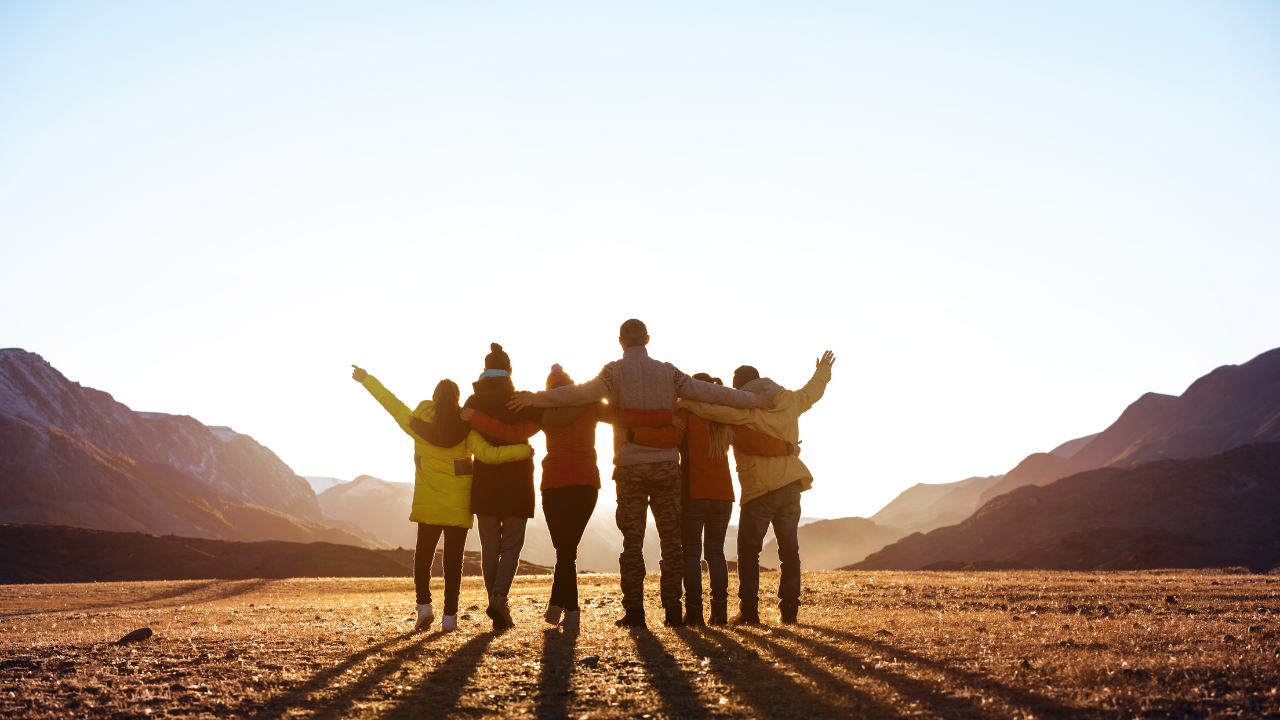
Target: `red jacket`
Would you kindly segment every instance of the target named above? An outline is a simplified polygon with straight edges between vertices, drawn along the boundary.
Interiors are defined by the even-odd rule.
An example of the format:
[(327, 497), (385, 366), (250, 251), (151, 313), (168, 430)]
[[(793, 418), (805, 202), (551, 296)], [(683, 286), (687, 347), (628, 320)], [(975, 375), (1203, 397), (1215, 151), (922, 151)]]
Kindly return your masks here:
[[(708, 421), (687, 410), (681, 409), (674, 413), (685, 421), (685, 428), (673, 425), (657, 428), (636, 428), (633, 432), (636, 443), (653, 447), (680, 447), (682, 472), (684, 479), (684, 497), (691, 500), (706, 499), (733, 501), (735, 499), (727, 452), (717, 457), (709, 457), (710, 427)], [(735, 436), (732, 442), (735, 452), (747, 455), (782, 456), (790, 452), (789, 443), (764, 435), (744, 426), (735, 426)]]
[(471, 417), (470, 424), (476, 431), (510, 442), (523, 442), (541, 430), (545, 434), (547, 450), (542, 462), (543, 471), (540, 489), (549, 489), (575, 485), (601, 486), (595, 446), (597, 422), (604, 422), (627, 428), (642, 426), (659, 427), (671, 423), (672, 412), (668, 410), (644, 410), (616, 409), (598, 402), (589, 405), (561, 408), (546, 408), (543, 414), (543, 422), (524, 421), (515, 425), (502, 423), (477, 410)]

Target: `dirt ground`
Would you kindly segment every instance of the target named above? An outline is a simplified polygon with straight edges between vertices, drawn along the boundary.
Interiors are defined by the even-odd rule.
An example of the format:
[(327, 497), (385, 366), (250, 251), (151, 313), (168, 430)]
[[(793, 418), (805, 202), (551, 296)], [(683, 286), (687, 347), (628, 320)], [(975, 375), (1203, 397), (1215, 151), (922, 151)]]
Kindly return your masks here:
[[(518, 628), (495, 636), (483, 611), (480, 579), (465, 580), (460, 631), (412, 633), (412, 584), (404, 579), (255, 580), (0, 586), (0, 717), (313, 717), (778, 718), (847, 717), (1280, 717), (1280, 577), (1196, 571), (1089, 574), (1030, 572), (973, 573), (807, 572), (800, 625), (781, 626), (775, 609), (764, 614), (764, 626), (732, 628), (619, 630), (611, 622), (621, 614), (617, 576), (582, 575), (583, 629), (575, 636), (549, 627), (538, 614), (550, 587), (549, 576), (519, 577), (511, 594)], [(156, 631), (150, 640), (118, 647), (111, 642), (141, 626)], [(650, 620), (656, 620), (656, 576), (651, 576)], [(776, 582), (776, 574), (763, 575), (766, 588)]]

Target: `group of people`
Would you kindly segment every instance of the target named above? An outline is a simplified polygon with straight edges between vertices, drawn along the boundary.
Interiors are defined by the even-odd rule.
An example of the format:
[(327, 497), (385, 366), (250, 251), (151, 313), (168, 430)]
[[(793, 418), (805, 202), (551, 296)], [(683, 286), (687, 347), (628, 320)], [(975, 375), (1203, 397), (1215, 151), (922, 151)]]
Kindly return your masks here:
[[(443, 535), (445, 584), (442, 630), (456, 630), (464, 546), (474, 517), (480, 536), (488, 615), (496, 632), (514, 626), (508, 602), (528, 522), (535, 510), (533, 451), (527, 440), (540, 431), (547, 441), (540, 487), (544, 514), (557, 555), (545, 620), (573, 631), (580, 626), (576, 561), (578, 545), (596, 504), (601, 483), (594, 444), (597, 422), (613, 425), (618, 527), (624, 538), (619, 560), (624, 613), (617, 626), (645, 626), (643, 546), (647, 511), (651, 509), (660, 539), (660, 595), (667, 626), (703, 625), (702, 559), (708, 565), (711, 623), (759, 623), (759, 556), (768, 527), (774, 527), (781, 566), (778, 595), (783, 623), (797, 622), (801, 588), (798, 536), (801, 494), (813, 480), (800, 458), (798, 418), (822, 397), (835, 358), (829, 350), (817, 362), (813, 376), (800, 390), (790, 391), (746, 365), (735, 370), (731, 388), (707, 374), (690, 375), (648, 356), (649, 335), (643, 322), (631, 318), (622, 324), (619, 337), (624, 357), (605, 366), (593, 380), (576, 385), (560, 365), (553, 365), (543, 392), (515, 391), (510, 358), (495, 342), (465, 404), (454, 381), (441, 379), (431, 398), (411, 410), (371, 375), (355, 365), (353, 374), (414, 441), (415, 485), (410, 520), (418, 524), (414, 571), (418, 630), (426, 630), (435, 620), (429, 579), (438, 543)], [(733, 620), (728, 619), (728, 575), (724, 543), (735, 497), (727, 454), (733, 447), (742, 499), (738, 539), (739, 609)]]

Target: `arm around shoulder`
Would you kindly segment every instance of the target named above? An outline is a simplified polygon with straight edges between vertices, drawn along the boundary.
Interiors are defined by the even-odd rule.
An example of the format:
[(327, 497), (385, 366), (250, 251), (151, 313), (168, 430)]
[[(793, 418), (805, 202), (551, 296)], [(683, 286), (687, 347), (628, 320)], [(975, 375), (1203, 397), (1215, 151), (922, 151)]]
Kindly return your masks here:
[(467, 447), (472, 452), (476, 459), (487, 464), (499, 464), (529, 459), (532, 455), (532, 448), (527, 444), (521, 444), (501, 446), (494, 446), (489, 443), (476, 431), (472, 429), (467, 438)]

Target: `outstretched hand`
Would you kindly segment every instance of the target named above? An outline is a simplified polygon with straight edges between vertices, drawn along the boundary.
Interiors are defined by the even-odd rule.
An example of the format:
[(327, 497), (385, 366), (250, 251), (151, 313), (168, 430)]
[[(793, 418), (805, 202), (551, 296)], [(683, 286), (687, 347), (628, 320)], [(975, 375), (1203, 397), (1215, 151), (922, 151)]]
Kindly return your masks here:
[(359, 367), (353, 364), (352, 379), (358, 382), (362, 382), (369, 375), (366, 371)]
[(754, 393), (756, 402), (756, 407), (762, 409), (771, 410), (775, 407), (775, 403), (773, 399), (758, 393)]
[(465, 422), (469, 422), (475, 411), (473, 408), (468, 407), (464, 407), (460, 409), (460, 416), (461, 420)]
[(820, 368), (824, 366), (829, 370), (830, 370), (836, 359), (832, 351), (828, 350), (823, 354), (821, 358), (816, 361), (816, 367)]
[(526, 391), (516, 391), (511, 397), (505, 406), (514, 411), (519, 411), (533, 404), (533, 393)]

